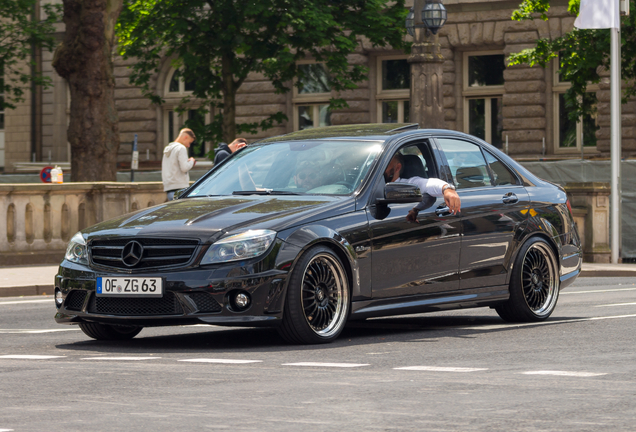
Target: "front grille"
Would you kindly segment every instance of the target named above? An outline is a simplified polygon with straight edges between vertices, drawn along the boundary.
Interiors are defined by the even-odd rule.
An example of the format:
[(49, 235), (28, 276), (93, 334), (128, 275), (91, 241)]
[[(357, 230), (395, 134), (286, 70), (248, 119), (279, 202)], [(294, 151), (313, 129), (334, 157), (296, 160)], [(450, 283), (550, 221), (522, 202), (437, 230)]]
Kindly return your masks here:
[(203, 292), (188, 294), (188, 296), (196, 305), (197, 311), (202, 313), (204, 312), (211, 313), (217, 312), (221, 312), (222, 307), (210, 294)]
[(165, 315), (179, 315), (183, 313), (183, 310), (175, 295), (171, 292), (166, 292), (162, 298), (134, 298), (112, 297), (99, 297), (92, 295), (89, 303), (88, 312), (93, 313), (115, 315), (142, 316)]
[(82, 310), (87, 292), (83, 290), (72, 290), (67, 296), (65, 304), (66, 309), (71, 310), (81, 311)]
[[(174, 267), (183, 266), (189, 263), (193, 257), (199, 243), (197, 240), (150, 238), (120, 238), (109, 240), (93, 240), (89, 246), (93, 263), (107, 267), (122, 269), (140, 269)], [(133, 257), (127, 258), (123, 256), (124, 249), (130, 252), (130, 242), (135, 242), (141, 245), (142, 250), (135, 249), (135, 254), (139, 253), (139, 262)]]

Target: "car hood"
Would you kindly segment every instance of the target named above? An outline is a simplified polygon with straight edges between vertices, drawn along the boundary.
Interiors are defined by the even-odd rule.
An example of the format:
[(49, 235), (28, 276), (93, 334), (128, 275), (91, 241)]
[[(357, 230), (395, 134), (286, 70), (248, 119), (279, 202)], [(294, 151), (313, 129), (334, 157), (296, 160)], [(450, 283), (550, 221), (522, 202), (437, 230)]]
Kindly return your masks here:
[(308, 196), (243, 196), (233, 197), (224, 196), (180, 199), (112, 219), (93, 226), (82, 231), (87, 239), (126, 236), (197, 238), (203, 242), (214, 241), (224, 233), (244, 229), (271, 229), (277, 231), (299, 224), (324, 217), (325, 213), (341, 208), (336, 212), (346, 211), (343, 207), (354, 207), (352, 198), (346, 197)]

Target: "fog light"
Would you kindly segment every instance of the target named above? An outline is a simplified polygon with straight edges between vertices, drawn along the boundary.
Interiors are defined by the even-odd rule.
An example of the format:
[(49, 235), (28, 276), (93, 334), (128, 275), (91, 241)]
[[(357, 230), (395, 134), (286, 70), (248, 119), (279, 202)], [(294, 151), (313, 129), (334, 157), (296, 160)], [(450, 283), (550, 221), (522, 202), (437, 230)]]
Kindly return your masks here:
[(55, 297), (55, 301), (56, 305), (58, 308), (61, 307), (62, 304), (64, 300), (62, 293), (58, 290), (56, 290)]
[(246, 293), (240, 293), (235, 296), (235, 297), (234, 301), (236, 306), (240, 309), (245, 309), (249, 306), (250, 302), (250, 298), (248, 294)]

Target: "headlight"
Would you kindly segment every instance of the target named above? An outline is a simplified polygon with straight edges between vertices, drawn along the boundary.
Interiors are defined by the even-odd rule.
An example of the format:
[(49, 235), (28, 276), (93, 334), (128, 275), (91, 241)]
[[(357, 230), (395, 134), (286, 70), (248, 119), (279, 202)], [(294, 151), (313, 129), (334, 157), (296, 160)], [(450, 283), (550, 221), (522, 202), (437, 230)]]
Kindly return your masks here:
[(81, 233), (79, 232), (75, 234), (68, 244), (66, 252), (65, 259), (72, 262), (88, 265), (88, 256), (86, 243)]
[(210, 264), (248, 259), (257, 257), (266, 252), (276, 236), (276, 232), (269, 230), (250, 230), (224, 238), (211, 245), (200, 264)]

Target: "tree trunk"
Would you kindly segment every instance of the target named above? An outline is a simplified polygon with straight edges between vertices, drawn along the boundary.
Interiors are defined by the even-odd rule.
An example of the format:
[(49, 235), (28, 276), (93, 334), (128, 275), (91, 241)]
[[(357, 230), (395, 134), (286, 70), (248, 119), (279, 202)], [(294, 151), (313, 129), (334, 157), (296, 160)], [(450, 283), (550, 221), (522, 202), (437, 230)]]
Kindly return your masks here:
[(53, 65), (59, 75), (66, 79), (69, 84), (71, 97), (70, 123), (68, 129), (68, 139), (71, 146), (71, 181), (116, 181), (116, 169), (119, 141), (118, 116), (114, 100), (114, 82), (112, 58), (116, 22), (122, 9), (123, 0), (63, 0), (66, 31), (63, 43), (56, 50)]
[(222, 57), (222, 69), (223, 91), (223, 138), (227, 144), (231, 143), (236, 137), (236, 121), (235, 117), (236, 113), (236, 103), (235, 101), (236, 91), (232, 69), (232, 60), (230, 55), (224, 54)]

